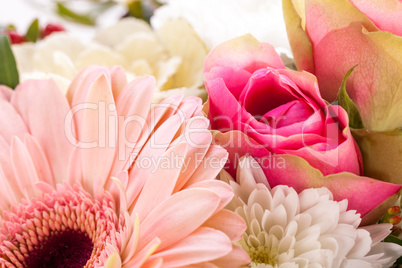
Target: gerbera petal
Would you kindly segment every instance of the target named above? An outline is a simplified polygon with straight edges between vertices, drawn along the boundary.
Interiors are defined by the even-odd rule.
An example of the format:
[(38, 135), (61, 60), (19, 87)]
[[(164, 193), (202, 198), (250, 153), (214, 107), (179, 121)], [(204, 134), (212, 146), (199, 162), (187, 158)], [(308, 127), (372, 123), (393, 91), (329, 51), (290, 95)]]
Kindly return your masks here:
[(40, 144), (36, 141), (34, 137), (28, 134), (26, 134), (24, 138), (24, 140), (25, 146), (31, 156), (34, 165), (39, 179), (53, 186), (55, 186), (55, 182), (52, 175), (52, 172), (47, 159), (43, 151), (40, 146)]
[(13, 93), (13, 90), (8, 87), (1, 85), (0, 86), (0, 98), (6, 100), (6, 101), (10, 101), (11, 97)]
[(17, 136), (22, 138), (24, 134), (28, 132), (28, 130), (24, 122), (13, 106), (6, 100), (0, 98), (0, 126), (8, 126), (0, 128), (0, 135), (10, 144), (13, 136)]
[(35, 166), (29, 153), (23, 143), (18, 137), (14, 137), (11, 144), (11, 162), (19, 187), (23, 193), (29, 194), (24, 197), (28, 199), (31, 196), (37, 196), (38, 193), (36, 192), (34, 187), (31, 187), (31, 185), (35, 185), (39, 180), (38, 175), (36, 171)]
[[(158, 250), (161, 250), (167, 247), (185, 237), (194, 231), (214, 213), (220, 202), (220, 197), (215, 193), (209, 190), (203, 189), (191, 189), (187, 190), (184, 190), (172, 196), (152, 211), (144, 221), (140, 224), (140, 238), (139, 247), (141, 248), (147, 244), (154, 237), (159, 237), (161, 244)], [(190, 220), (191, 224), (187, 224)]]
[(129, 183), (127, 187), (128, 204), (131, 207), (140, 190), (141, 190), (145, 182), (151, 174), (156, 166), (155, 163), (160, 160), (162, 156), (170, 144), (177, 131), (180, 129), (181, 118), (177, 115), (171, 117), (161, 126), (156, 130), (143, 147), (138, 159), (136, 159), (136, 154), (132, 155), (130, 160), (135, 158), (135, 163), (132, 168), (129, 174)]
[(227, 160), (228, 154), (226, 150), (221, 147), (217, 146), (211, 145), (206, 153), (204, 158), (203, 165), (199, 165), (192, 175), (183, 188), (187, 188), (194, 184), (202, 181), (209, 180), (216, 177), (222, 169)]
[(83, 181), (84, 187), (91, 193), (96, 192), (105, 185), (115, 155), (117, 134), (117, 115), (112, 93), (110, 83), (105, 75), (100, 75), (92, 84), (88, 93), (87, 101), (91, 106), (84, 110), (83, 123), (85, 127), (82, 133), (82, 138), (80, 147), (83, 148), (82, 153), (82, 159)]
[(163, 263), (164, 267), (178, 267), (215, 259), (223, 256), (227, 254), (232, 250), (232, 246), (228, 237), (221, 232), (207, 227), (201, 227), (190, 235), (160, 252), (157, 252), (150, 257), (149, 260), (160, 258), (163, 258)]
[[(176, 184), (177, 180), (180, 175), (181, 170), (184, 163), (182, 160), (186, 153), (187, 149), (187, 144), (183, 143), (175, 146), (165, 152), (161, 159), (170, 161), (167, 163), (162, 163), (157, 167), (156, 171), (149, 176), (135, 205), (133, 212), (139, 215), (142, 223), (152, 210), (155, 207), (170, 197)], [(179, 161), (175, 161), (174, 159), (179, 159)], [(168, 156), (175, 156), (171, 157)]]
[(201, 181), (193, 184), (188, 187), (188, 189), (197, 188), (209, 189), (210, 190), (216, 193), (221, 198), (218, 208), (217, 206), (217, 211), (223, 209), (232, 199), (234, 195), (229, 185), (228, 184), (221, 181), (215, 180), (208, 180), (204, 181)]
[(223, 232), (228, 236), (231, 241), (236, 241), (241, 239), (243, 233), (247, 227), (242, 218), (237, 214), (229, 210), (224, 209), (220, 211), (208, 219), (202, 226), (207, 227), (211, 227), (215, 229), (219, 230)]
[(159, 246), (161, 242), (159, 238), (155, 237), (145, 245), (141, 249), (134, 257), (134, 258), (123, 264), (122, 268), (137, 267), (141, 267), (144, 263), (149, 257), (149, 256), (153, 254)]
[[(147, 119), (155, 86), (155, 79), (148, 76), (143, 78), (138, 78), (124, 87), (116, 101), (117, 105), (117, 114), (119, 115), (119, 120), (118, 155), (115, 156), (115, 162), (111, 174), (115, 173), (123, 168), (125, 164), (129, 161), (133, 148), (135, 148), (143, 130), (147, 128), (147, 124), (146, 119)], [(120, 118), (123, 118), (122, 123)]]
[[(16, 108), (26, 123), (30, 132), (36, 139), (44, 151), (52, 169), (53, 175), (57, 183), (67, 179), (68, 162), (73, 149), (71, 142), (66, 138), (65, 119), (69, 111), (69, 106), (65, 98), (59, 89), (56, 83), (51, 80), (31, 80), (19, 85), (15, 90), (15, 94), (12, 97), (11, 102)], [(71, 133), (74, 134), (74, 126), (71, 126)]]
[(18, 196), (18, 192), (14, 191), (13, 187), (11, 186), (10, 182), (12, 183), (14, 182), (14, 188), (18, 187), (17, 182), (15, 182), (15, 180), (9, 180), (5, 175), (1, 166), (0, 167), (0, 184), (4, 190), (3, 193), (2, 198), (2, 202), (0, 202), (0, 211), (4, 211), (8, 209), (14, 204), (18, 203), (18, 202), (22, 197), (23, 196)]
[(215, 267), (229, 267), (227, 268), (236, 267), (242, 267), (248, 265), (250, 262), (250, 257), (244, 250), (237, 246), (233, 246), (232, 251), (228, 254), (227, 255), (216, 260), (215, 260), (211, 262), (217, 266)]

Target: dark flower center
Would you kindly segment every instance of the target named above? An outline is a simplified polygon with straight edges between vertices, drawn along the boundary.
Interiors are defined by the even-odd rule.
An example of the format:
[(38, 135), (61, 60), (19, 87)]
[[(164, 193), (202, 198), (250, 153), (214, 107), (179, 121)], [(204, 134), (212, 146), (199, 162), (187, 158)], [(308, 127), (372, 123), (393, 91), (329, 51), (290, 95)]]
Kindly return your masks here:
[(43, 241), (41, 246), (30, 251), (25, 263), (28, 268), (43, 268), (47, 267), (58, 268), (81, 268), (85, 266), (87, 262), (91, 257), (94, 246), (90, 238), (84, 232), (67, 229), (56, 234), (50, 236), (44, 241)]

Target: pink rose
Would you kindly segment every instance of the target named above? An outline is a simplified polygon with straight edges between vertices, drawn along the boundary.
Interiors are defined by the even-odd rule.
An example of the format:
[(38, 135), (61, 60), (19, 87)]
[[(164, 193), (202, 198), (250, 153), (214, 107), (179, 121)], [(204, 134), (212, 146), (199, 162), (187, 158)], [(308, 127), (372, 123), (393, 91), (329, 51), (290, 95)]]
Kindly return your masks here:
[(271, 152), (278, 154), (291, 154), (299, 156), (308, 161), (310, 165), (320, 170), (324, 175), (336, 173), (345, 171), (360, 175), (361, 169), (360, 153), (350, 133), (347, 114), (341, 107), (328, 104), (321, 98), (316, 78), (307, 72), (298, 72), (286, 69), (281, 59), (272, 46), (266, 43), (260, 43), (249, 35), (225, 43), (217, 47), (207, 56), (204, 68), (206, 89), (209, 95), (209, 115), (212, 128), (225, 132), (232, 130), (240, 130), (257, 143), (263, 146)]
[(229, 153), (228, 171), (234, 175), (236, 171), (234, 164), (244, 155), (251, 155), (259, 162), (271, 187), (281, 184), (291, 186), (299, 192), (306, 188), (319, 187), (326, 187), (331, 190), (337, 202), (348, 198), (348, 209), (354, 209), (364, 217), (362, 224), (375, 223), (384, 213), (394, 203), (402, 186), (359, 176), (361, 172), (360, 153), (350, 133), (347, 114), (341, 107), (328, 104), (321, 98), (315, 77), (309, 73), (287, 70), (280, 58), (271, 45), (259, 42), (249, 34), (222, 44), (213, 49), (207, 57), (204, 65), (205, 85), (209, 95), (208, 103), (204, 106), (204, 110), (209, 116), (212, 129), (220, 130), (214, 132), (215, 143), (225, 147)]

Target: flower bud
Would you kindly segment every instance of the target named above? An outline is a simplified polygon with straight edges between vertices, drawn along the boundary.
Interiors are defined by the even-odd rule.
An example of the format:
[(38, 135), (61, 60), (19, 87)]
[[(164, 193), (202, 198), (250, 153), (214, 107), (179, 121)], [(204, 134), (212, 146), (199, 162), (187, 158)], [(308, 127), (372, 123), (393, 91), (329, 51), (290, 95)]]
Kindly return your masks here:
[(392, 225), (396, 225), (400, 223), (402, 219), (402, 217), (398, 216), (394, 216), (389, 219), (389, 223), (394, 224)]
[(400, 207), (398, 206), (394, 206), (390, 208), (389, 207), (388, 211), (387, 211), (390, 216), (393, 216), (399, 213), (400, 211)]

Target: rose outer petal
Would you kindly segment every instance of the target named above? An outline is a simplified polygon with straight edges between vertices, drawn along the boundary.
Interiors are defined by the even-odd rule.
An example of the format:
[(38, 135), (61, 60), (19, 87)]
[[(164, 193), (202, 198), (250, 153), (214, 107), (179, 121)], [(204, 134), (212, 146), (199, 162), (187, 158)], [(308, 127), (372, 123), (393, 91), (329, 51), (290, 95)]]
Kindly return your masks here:
[(214, 66), (224, 66), (231, 67), (235, 69), (243, 69), (251, 73), (257, 70), (268, 66), (273, 68), (284, 69), (285, 66), (280, 57), (275, 50), (273, 46), (267, 43), (261, 43), (250, 34), (246, 34), (246, 35), (221, 44), (213, 49), (206, 58), (204, 64), (204, 73), (209, 72)]
[(363, 217), (371, 211), (376, 211), (375, 215), (370, 215), (371, 221), (364, 224), (374, 223), (386, 212), (387, 206), (380, 211), (374, 210), (376, 208), (399, 192), (402, 186), (380, 181), (366, 177), (358, 176), (354, 174), (345, 172), (325, 176), (318, 170), (310, 166), (305, 160), (300, 157), (292, 155), (275, 155), (276, 159), (284, 159), (280, 162), (285, 162), (285, 167), (273, 166), (263, 168), (265, 174), (271, 187), (282, 184), (292, 187), (299, 192), (307, 188), (312, 188), (327, 187), (333, 193), (335, 201), (340, 201), (344, 199), (348, 199), (348, 210), (356, 210)]
[(399, 0), (383, 0), (379, 1), (375, 0), (350, 0), (351, 3), (358, 9), (369, 17), (379, 29), (383, 31), (387, 31), (397, 35), (402, 36), (402, 27), (401, 23), (402, 15), (402, 2)]

